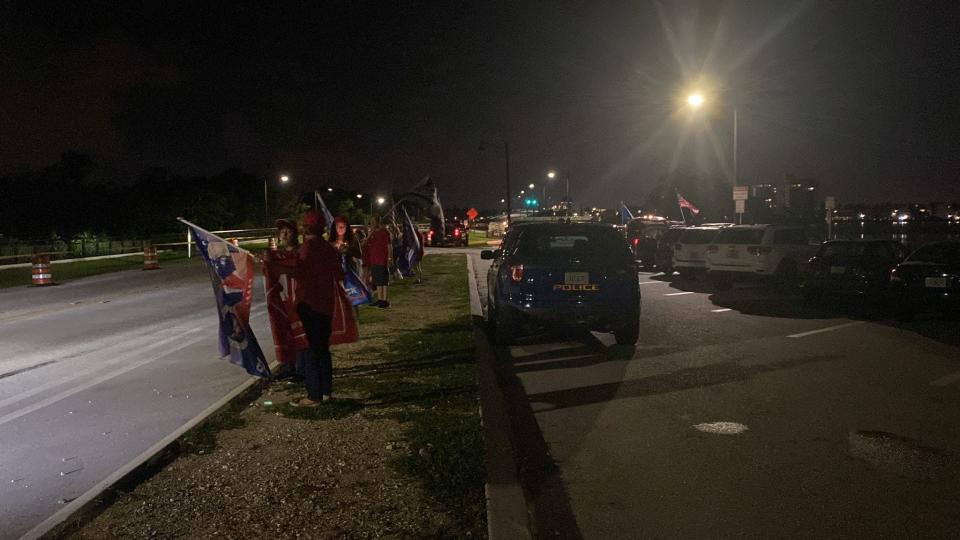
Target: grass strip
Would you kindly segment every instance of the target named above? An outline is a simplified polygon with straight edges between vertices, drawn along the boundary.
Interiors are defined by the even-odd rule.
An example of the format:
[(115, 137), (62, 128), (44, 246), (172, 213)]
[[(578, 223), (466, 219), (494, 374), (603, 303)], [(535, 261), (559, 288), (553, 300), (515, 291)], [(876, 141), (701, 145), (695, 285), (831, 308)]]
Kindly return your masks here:
[[(367, 361), (335, 370), (334, 394), (341, 397), (313, 408), (294, 408), (287, 404), (273, 407), (264, 413), (278, 412), (287, 417), (317, 421), (363, 413), (370, 418), (385, 415), (402, 422), (410, 451), (390, 463), (398, 471), (421, 482), (426, 492), (454, 518), (455, 529), (442, 532), (443, 537), (484, 537), (486, 533), (484, 491), (485, 474), (484, 445), (480, 415), (465, 263), (462, 255), (431, 255), (424, 259), (424, 283), (419, 285), (410, 279), (392, 282), (390, 286), (391, 307), (387, 309), (364, 307), (360, 309), (361, 339), (358, 343), (334, 349), (334, 366), (338, 357), (365, 357)], [(284, 393), (303, 394), (303, 386), (299, 384), (282, 389)]]
[[(139, 254), (126, 257), (80, 261), (51, 265), (54, 282), (60, 283), (85, 277), (125, 270), (143, 268), (143, 255)], [(32, 267), (23, 267), (0, 270), (0, 288), (5, 288), (21, 286), (31, 286)], [(173, 263), (187, 260), (185, 252), (176, 251), (158, 254), (161, 266), (165, 263)]]

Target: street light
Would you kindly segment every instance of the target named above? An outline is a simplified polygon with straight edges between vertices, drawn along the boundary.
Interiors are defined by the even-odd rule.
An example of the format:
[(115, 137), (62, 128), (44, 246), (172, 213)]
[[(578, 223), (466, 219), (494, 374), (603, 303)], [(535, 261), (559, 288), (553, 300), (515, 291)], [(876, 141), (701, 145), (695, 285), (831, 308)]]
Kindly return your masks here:
[[(384, 197), (380, 196), (375, 200), (378, 207), (383, 205), (384, 204), (386, 200)], [(374, 199), (371, 198), (370, 207), (370, 214), (372, 215), (373, 213)]]
[[(264, 174), (263, 178), (264, 190), (264, 198), (265, 220), (265, 229), (270, 227), (269, 215), (268, 196), (268, 176)], [(287, 175), (283, 175), (279, 177), (279, 178), (282, 183), (288, 182), (291, 178)]]

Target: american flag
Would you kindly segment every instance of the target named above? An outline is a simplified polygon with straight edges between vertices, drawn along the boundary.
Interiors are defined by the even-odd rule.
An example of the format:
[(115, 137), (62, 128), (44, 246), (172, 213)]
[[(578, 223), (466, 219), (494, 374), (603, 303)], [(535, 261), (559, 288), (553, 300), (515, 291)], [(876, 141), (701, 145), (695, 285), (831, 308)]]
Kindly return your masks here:
[(678, 203), (681, 208), (686, 208), (690, 210), (694, 214), (699, 214), (700, 210), (678, 193), (677, 194)]

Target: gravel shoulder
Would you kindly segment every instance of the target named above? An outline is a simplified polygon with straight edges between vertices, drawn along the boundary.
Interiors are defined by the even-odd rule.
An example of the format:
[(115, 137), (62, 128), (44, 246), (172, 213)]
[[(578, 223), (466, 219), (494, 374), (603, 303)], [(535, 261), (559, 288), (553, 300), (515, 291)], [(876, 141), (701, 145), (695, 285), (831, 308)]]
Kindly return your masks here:
[(357, 343), (334, 347), (334, 400), (315, 409), (294, 409), (288, 403), (305, 394), (301, 383), (270, 383), (254, 401), (233, 405), (178, 441), (179, 457), (120, 497), (82, 527), (54, 535), (69, 538), (395, 538), (446, 538), (485, 537), (483, 441), (479, 413), (466, 270), (462, 255), (429, 255), (424, 261), (424, 284), (409, 279), (391, 284), (389, 309), (361, 308), (361, 339)]

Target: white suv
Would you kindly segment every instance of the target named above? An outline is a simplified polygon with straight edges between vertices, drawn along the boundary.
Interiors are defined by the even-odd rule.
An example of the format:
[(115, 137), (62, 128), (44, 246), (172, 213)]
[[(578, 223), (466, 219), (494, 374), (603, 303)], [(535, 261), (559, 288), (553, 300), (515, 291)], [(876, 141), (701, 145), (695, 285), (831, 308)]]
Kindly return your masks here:
[(804, 227), (771, 225), (739, 225), (721, 229), (707, 247), (706, 266), (708, 274), (716, 287), (721, 289), (729, 287), (733, 282), (739, 280), (775, 277), (786, 284), (798, 280), (800, 267), (815, 254), (818, 244), (811, 244)]
[(701, 226), (697, 227), (689, 227), (682, 230), (678, 239), (674, 245), (672, 260), (673, 269), (679, 272), (682, 277), (692, 277), (698, 274), (703, 274), (706, 270), (706, 251), (708, 246), (718, 234), (720, 227), (714, 226)]

